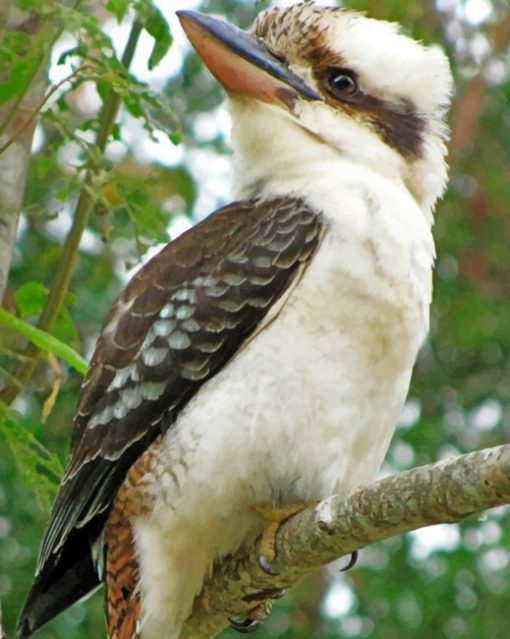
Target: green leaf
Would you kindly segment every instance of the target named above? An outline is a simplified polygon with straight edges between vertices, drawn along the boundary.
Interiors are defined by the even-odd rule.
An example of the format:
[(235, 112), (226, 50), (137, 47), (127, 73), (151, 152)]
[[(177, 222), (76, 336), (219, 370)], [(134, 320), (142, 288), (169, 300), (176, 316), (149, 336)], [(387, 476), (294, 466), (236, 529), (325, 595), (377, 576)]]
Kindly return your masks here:
[(60, 189), (55, 193), (55, 197), (58, 201), (63, 202), (67, 200), (69, 196), (69, 189), (68, 185), (66, 185)]
[(177, 132), (169, 133), (168, 136), (169, 140), (176, 146), (177, 146), (182, 143), (183, 137), (183, 135), (181, 131)]
[(0, 67), (2, 71), (0, 86), (0, 104), (6, 103), (14, 97), (23, 95), (40, 65), (42, 53), (38, 38), (32, 38), (21, 30), (7, 30), (1, 39), (0, 52)]
[(48, 293), (47, 289), (39, 282), (32, 281), (24, 284), (17, 289), (15, 296), (16, 304), (21, 316), (23, 318), (40, 313), (46, 301)]
[[(15, 295), (16, 305), (22, 318), (40, 314), (46, 302), (48, 295), (47, 289), (40, 282), (30, 281), (19, 287)], [(78, 333), (68, 309), (65, 305), (62, 305), (51, 332), (56, 338), (67, 344), (74, 344), (78, 339)], [(65, 304), (69, 304), (72, 297), (69, 293), (66, 297)]]
[(129, 113), (135, 117), (143, 118), (145, 114), (140, 97), (135, 94), (131, 95), (125, 95), (124, 102), (125, 106)]
[(15, 331), (19, 332), (41, 349), (52, 353), (61, 358), (83, 375), (87, 373), (88, 364), (75, 350), (52, 335), (33, 326), (19, 319), (12, 314), (0, 308), (0, 325)]
[(113, 127), (112, 128), (112, 139), (116, 141), (121, 141), (122, 139), (121, 131), (121, 127), (120, 123), (114, 123)]
[(0, 403), (0, 432), (5, 436), (21, 474), (30, 488), (34, 493), (42, 509), (49, 511), (62, 477), (64, 470), (58, 457), (46, 449), (21, 422), (13, 411), (8, 411), (6, 404)]
[(66, 95), (64, 94), (56, 100), (56, 104), (60, 112), (66, 112), (70, 111), (70, 109), (69, 104), (68, 104), (66, 99)]
[(78, 341), (78, 333), (71, 315), (66, 306), (62, 306), (56, 319), (52, 331), (52, 335), (66, 344), (71, 344), (75, 345)]
[(38, 179), (45, 179), (54, 169), (54, 161), (52, 157), (43, 156), (39, 156), (33, 159), (33, 167), (34, 173)]
[(31, 58), (26, 60), (21, 60), (10, 69), (10, 74), (7, 80), (0, 84), (0, 104), (5, 103), (13, 97), (21, 94), (32, 76), (35, 64)]
[(130, 0), (108, 0), (106, 7), (110, 12), (114, 14), (118, 22), (120, 23), (126, 14), (130, 5)]
[(151, 70), (156, 67), (169, 50), (173, 42), (172, 36), (170, 32), (168, 24), (160, 12), (156, 7), (152, 6), (147, 14), (141, 16), (145, 30), (153, 37), (155, 41), (148, 62), (148, 68)]

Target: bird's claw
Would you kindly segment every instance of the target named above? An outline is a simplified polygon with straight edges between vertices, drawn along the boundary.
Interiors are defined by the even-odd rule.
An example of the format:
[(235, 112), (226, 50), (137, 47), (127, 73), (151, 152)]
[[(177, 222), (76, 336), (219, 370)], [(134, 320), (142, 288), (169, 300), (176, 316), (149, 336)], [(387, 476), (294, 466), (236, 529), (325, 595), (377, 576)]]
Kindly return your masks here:
[(340, 569), (340, 572), (344, 572), (349, 570), (353, 568), (357, 562), (357, 561), (359, 557), (359, 552), (356, 550), (350, 554), (350, 558), (348, 564), (344, 567)]
[(273, 567), (271, 562), (274, 561), (277, 555), (276, 550), (276, 536), (282, 524), (296, 514), (302, 511), (306, 507), (304, 503), (287, 504), (282, 506), (270, 505), (265, 505), (251, 502), (250, 506), (254, 512), (261, 516), (265, 524), (260, 540), (258, 562), (262, 571), (271, 576), (278, 576), (279, 573)]
[(271, 576), (277, 576), (280, 574), (275, 570), (270, 562), (264, 554), (260, 554), (258, 557), (258, 563), (261, 569), (267, 574)]
[(272, 600), (284, 597), (286, 590), (270, 589), (252, 594), (245, 596), (245, 601), (254, 603), (258, 601), (257, 605), (249, 610), (247, 617), (240, 622), (230, 618), (228, 620), (232, 628), (241, 633), (246, 634), (250, 633), (256, 629), (270, 613), (272, 604)]
[(242, 621), (243, 622), (238, 622), (230, 618), (228, 620), (232, 628), (238, 632), (243, 634), (247, 634), (252, 632), (263, 622), (258, 619), (252, 619), (248, 618)]

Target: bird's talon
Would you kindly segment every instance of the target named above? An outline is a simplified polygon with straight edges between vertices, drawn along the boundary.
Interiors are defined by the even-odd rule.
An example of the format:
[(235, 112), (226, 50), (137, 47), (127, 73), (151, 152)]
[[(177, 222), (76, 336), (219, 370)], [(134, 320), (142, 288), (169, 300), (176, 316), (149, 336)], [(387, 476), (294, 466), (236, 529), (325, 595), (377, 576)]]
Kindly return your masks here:
[(350, 554), (350, 558), (348, 564), (344, 567), (340, 569), (340, 572), (345, 572), (353, 568), (357, 562), (357, 561), (359, 557), (359, 553), (356, 549), (356, 551), (354, 551)]
[(238, 622), (230, 618), (228, 618), (229, 623), (232, 628), (238, 632), (243, 634), (247, 634), (252, 632), (261, 624), (261, 620), (248, 618), (241, 622)]
[(258, 562), (261, 569), (267, 574), (271, 576), (277, 576), (280, 574), (275, 570), (270, 562), (264, 554), (260, 554), (258, 557)]

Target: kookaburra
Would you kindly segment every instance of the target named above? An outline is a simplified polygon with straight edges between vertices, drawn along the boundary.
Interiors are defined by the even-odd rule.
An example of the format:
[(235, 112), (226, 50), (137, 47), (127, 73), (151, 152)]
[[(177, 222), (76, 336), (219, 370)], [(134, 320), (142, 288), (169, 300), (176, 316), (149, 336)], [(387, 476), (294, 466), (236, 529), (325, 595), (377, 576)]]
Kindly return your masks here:
[(437, 47), (426, 47), (401, 34), (397, 26), (349, 10), (302, 4), (261, 12), (250, 35), (216, 19), (188, 11), (178, 13), (185, 31), (206, 65), (226, 90), (231, 117), (238, 200), (214, 213), (168, 245), (136, 274), (115, 303), (99, 338), (80, 397), (67, 469), (43, 540), (35, 580), (20, 619), (19, 630), (22, 639), (102, 583), (106, 586), (109, 636), (113, 639), (176, 639), (214, 562), (245, 544), (256, 544), (268, 521), (335, 494), (345, 495), (373, 480), (383, 460), (407, 393), (418, 348), (427, 332), (434, 248), (431, 230), (433, 208), (447, 181), (444, 119), (453, 85), (447, 59)]

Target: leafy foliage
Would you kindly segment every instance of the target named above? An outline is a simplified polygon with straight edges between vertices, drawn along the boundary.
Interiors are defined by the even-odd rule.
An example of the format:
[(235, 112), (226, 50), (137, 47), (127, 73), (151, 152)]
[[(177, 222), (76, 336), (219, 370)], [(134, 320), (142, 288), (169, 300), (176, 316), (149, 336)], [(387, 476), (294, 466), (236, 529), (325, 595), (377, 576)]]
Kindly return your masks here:
[[(0, 321), (0, 374), (9, 385), (15, 365), (22, 361), (27, 337), (76, 368), (68, 370), (52, 411), (44, 424), (42, 408), (57, 380), (45, 357), (11, 409), (0, 404), (0, 595), (7, 630), (10, 634), (32, 575), (38, 546), (65, 457), (84, 365), (73, 350), (88, 354), (112, 303), (131, 269), (195, 213), (206, 214), (225, 197), (220, 168), (226, 151), (225, 134), (215, 115), (223, 94), (194, 53), (187, 50), (182, 58), (166, 19), (150, 0), (109, 0), (100, 8), (79, 1), (31, 0), (23, 3), (48, 21), (40, 38), (30, 38), (23, 32), (6, 32), (0, 47), (0, 104), (16, 105), (48, 49), (55, 48), (52, 73), (67, 81), (49, 88), (38, 121), (38, 140), (30, 164), (21, 226)], [(455, 132), (464, 126), (467, 107), (479, 110), (469, 143), (451, 154), (451, 187), (437, 214), (435, 231), (438, 253), (431, 332), (418, 361), (409, 400), (384, 469), (393, 472), (453, 454), (506, 441), (509, 434), (510, 362), (509, 239), (510, 133), (507, 110), (510, 93), (508, 44), (494, 37), (494, 30), (508, 18), (508, 9), (498, 0), (486, 4), (492, 13), (475, 25), (464, 16), (468, 2), (436, 11), (430, 2), (392, 0), (351, 0), (348, 5), (377, 17), (400, 21), (406, 30), (426, 42), (441, 41), (451, 56), (460, 102), (483, 66), (482, 103), (471, 102), (451, 119)], [(334, 567), (307, 579), (281, 601), (257, 636), (261, 639), (357, 637), (439, 637), (471, 639), (506, 636), (509, 598), (510, 524), (507, 510), (500, 509), (447, 530), (427, 531), (366, 548), (355, 571), (339, 577)], [(80, 258), (71, 288), (52, 330), (39, 335), (34, 325), (46, 303), (78, 199), (85, 190), (95, 201), (80, 247)], [(39, 633), (41, 639), (104, 637), (101, 593), (72, 608)], [(112, 25), (128, 26), (135, 12), (142, 28), (153, 38), (145, 54), (147, 70), (138, 75), (123, 64)], [(267, 2), (212, 0), (203, 4), (203, 11), (222, 14), (245, 29)], [(97, 138), (101, 129), (100, 108), (113, 88), (122, 105), (104, 154)], [(478, 37), (489, 47), (482, 59), (470, 45)], [(172, 73), (160, 81), (169, 60)], [(147, 148), (158, 157), (149, 165)]]
[(19, 417), (9, 413), (7, 408), (4, 404), (0, 404), (0, 430), (5, 437), (20, 471), (21, 475), (24, 479), (28, 488), (34, 491), (41, 509), (49, 511), (61, 478), (63, 474), (63, 468), (62, 464), (56, 455), (49, 452), (22, 423)]
[[(17, 331), (36, 345), (40, 349), (57, 355), (63, 359), (76, 369), (80, 374), (85, 374), (88, 366), (85, 360), (77, 353), (65, 343), (54, 337), (50, 334), (40, 330), (33, 326), (20, 320), (11, 314), (0, 308), (0, 324), (9, 329)], [(71, 327), (66, 336), (69, 342), (74, 336), (74, 326), (67, 311), (59, 327), (62, 331), (63, 328)]]

